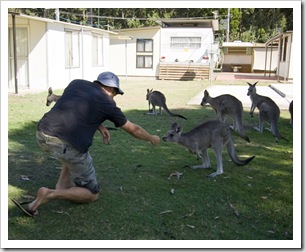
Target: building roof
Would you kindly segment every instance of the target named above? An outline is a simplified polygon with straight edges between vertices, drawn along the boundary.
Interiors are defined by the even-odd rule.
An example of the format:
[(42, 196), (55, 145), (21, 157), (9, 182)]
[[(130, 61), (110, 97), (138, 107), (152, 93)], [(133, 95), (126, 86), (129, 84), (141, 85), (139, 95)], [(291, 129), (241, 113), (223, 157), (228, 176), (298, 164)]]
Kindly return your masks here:
[(224, 42), (222, 43), (222, 47), (267, 47), (271, 45), (272, 44), (278, 44), (280, 39), (282, 39), (282, 37), (289, 36), (293, 35), (293, 31), (288, 31), (286, 32), (280, 33), (266, 41), (266, 43), (258, 43), (246, 42), (238, 41), (228, 42)]
[(15, 15), (16, 17), (26, 19), (39, 21), (49, 23), (56, 23), (64, 25), (68, 25), (73, 27), (81, 29), (82, 28), (88, 30), (93, 30), (101, 32), (105, 32), (111, 34), (116, 34), (118, 33), (106, 30), (93, 27), (70, 23), (46, 18), (41, 18), (41, 17), (25, 15), (20, 13), (10, 12), (7, 13), (10, 15)]
[(238, 41), (234, 41), (232, 42), (224, 42), (222, 43), (222, 47), (265, 47), (265, 44), (261, 43), (244, 42)]
[(121, 29), (115, 30), (113, 31), (117, 33), (115, 34), (111, 34), (110, 37), (112, 39), (126, 40), (130, 40), (133, 39), (133, 32), (137, 32), (146, 31), (148, 30), (152, 31), (156, 30), (157, 31), (161, 29), (161, 27), (159, 26), (153, 26), (149, 27), (145, 27), (133, 28)]
[(172, 28), (194, 27), (203, 28), (211, 28), (215, 31), (217, 31), (219, 30), (218, 19), (210, 19), (192, 18), (163, 18), (165, 19), (160, 19), (155, 21), (160, 24), (163, 28), (171, 27)]

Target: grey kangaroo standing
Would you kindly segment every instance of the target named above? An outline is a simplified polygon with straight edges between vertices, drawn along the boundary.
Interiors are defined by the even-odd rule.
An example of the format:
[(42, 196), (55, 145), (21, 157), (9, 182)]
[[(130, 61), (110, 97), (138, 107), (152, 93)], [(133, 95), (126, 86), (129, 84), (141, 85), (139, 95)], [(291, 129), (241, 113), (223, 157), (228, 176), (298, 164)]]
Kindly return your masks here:
[(255, 127), (255, 129), (262, 133), (263, 131), (263, 125), (264, 121), (268, 122), (271, 126), (271, 130), (272, 134), (277, 138), (275, 139), (279, 139), (281, 138), (287, 141), (287, 139), (283, 138), (280, 134), (278, 130), (278, 122), (280, 114), (280, 110), (276, 103), (270, 98), (265, 96), (260, 95), (256, 93), (256, 84), (259, 82), (256, 82), (253, 84), (246, 82), (249, 86), (247, 95), (250, 96), (252, 103), (251, 107), (250, 112), (251, 117), (253, 117), (253, 113), (256, 107), (258, 108), (259, 112), (259, 128)]
[[(184, 119), (187, 120), (187, 118), (181, 115), (170, 112), (168, 108), (167, 108), (165, 95), (159, 91), (153, 91), (153, 89), (149, 90), (148, 88), (146, 98), (148, 101), (148, 110), (149, 110), (148, 114), (156, 114), (156, 106), (160, 107), (159, 108), (159, 114), (161, 114), (161, 108), (163, 108), (170, 116), (175, 117), (179, 117)], [(152, 113), (151, 112), (150, 105), (152, 105)]]
[(53, 92), (52, 88), (50, 87), (49, 86), (47, 99), (46, 104), (46, 106), (51, 106), (49, 105), (53, 102), (57, 102), (57, 100), (62, 96), (60, 95), (55, 95)]
[(218, 120), (213, 120), (201, 124), (194, 128), (190, 131), (186, 133), (182, 133), (182, 128), (176, 123), (172, 124), (172, 129), (168, 131), (166, 135), (163, 136), (163, 141), (172, 142), (177, 143), (185, 147), (202, 159), (203, 163), (202, 165), (192, 166), (191, 168), (195, 169), (200, 168), (210, 168), (211, 165), (207, 149), (212, 148), (215, 154), (217, 162), (217, 171), (207, 176), (212, 178), (223, 173), (222, 152), (223, 148), (226, 146), (229, 155), (233, 162), (238, 165), (244, 165), (251, 161), (255, 156), (253, 156), (245, 160), (239, 160), (236, 154), (235, 148), (231, 136), (231, 132), (228, 125)]
[(222, 95), (215, 97), (214, 98), (210, 96), (207, 90), (204, 91), (204, 96), (202, 99), (201, 106), (205, 106), (208, 102), (209, 103), (216, 113), (218, 118), (223, 122), (225, 122), (227, 117), (231, 117), (233, 120), (233, 129), (237, 131), (243, 139), (244, 139), (249, 142), (250, 142), (249, 138), (245, 135), (244, 130), (243, 121), (242, 123), (243, 110), (243, 106), (241, 102), (235, 97), (231, 95), (227, 94)]

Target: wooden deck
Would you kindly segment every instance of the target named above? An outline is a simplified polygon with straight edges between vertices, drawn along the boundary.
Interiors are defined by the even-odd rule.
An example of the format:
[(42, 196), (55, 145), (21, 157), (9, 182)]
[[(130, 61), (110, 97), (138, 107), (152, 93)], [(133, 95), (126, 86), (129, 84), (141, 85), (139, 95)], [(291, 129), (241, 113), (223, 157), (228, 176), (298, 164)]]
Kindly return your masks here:
[(209, 79), (210, 71), (209, 65), (205, 65), (198, 63), (160, 63), (159, 68), (159, 79), (162, 80), (185, 80), (183, 81), (192, 80), (200, 80)]

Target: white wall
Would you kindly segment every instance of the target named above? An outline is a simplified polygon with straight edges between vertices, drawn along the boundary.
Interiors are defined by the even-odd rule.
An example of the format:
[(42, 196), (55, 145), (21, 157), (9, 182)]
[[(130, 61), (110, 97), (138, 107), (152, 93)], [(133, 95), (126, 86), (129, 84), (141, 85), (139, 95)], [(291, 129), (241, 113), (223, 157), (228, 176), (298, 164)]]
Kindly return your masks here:
[[(178, 58), (180, 62), (191, 60), (195, 62), (203, 62), (202, 58), (205, 52), (211, 50), (211, 45), (214, 41), (214, 38), (212, 29), (206, 28), (167, 28), (151, 27), (141, 29), (123, 30), (122, 33), (125, 36), (131, 36), (133, 40), (122, 40), (111, 38), (110, 43), (110, 67), (117, 75), (124, 76), (126, 75), (131, 76), (154, 77), (158, 76), (158, 66), (162, 55), (166, 57), (165, 61), (173, 62)], [(136, 69), (136, 45), (137, 39), (153, 39), (153, 69)], [(201, 48), (199, 49), (170, 49), (170, 36), (197, 37), (202, 37)]]
[[(195, 62), (203, 62), (202, 58), (205, 53), (211, 51), (211, 45), (214, 41), (214, 37), (212, 28), (165, 28), (161, 30), (161, 40), (162, 40), (160, 56), (164, 56), (166, 62), (174, 62), (176, 58), (181, 62), (185, 62), (191, 60)], [(201, 48), (195, 49), (184, 48), (178, 49), (170, 48), (170, 37), (202, 37), (201, 44)]]
[(42, 84), (47, 82), (47, 61), (45, 60), (47, 51), (46, 48), (46, 37), (45, 32), (46, 28), (45, 23), (32, 20), (29, 20), (29, 58), (28, 56), (29, 62), (29, 84), (31, 88), (38, 89), (40, 88)]
[[(54, 23), (49, 24), (48, 37), (48, 52), (49, 58), (48, 62), (49, 66), (49, 86), (56, 88), (62, 88), (68, 85), (72, 80), (77, 79), (85, 79), (91, 81), (96, 80), (98, 75), (102, 72), (109, 69), (109, 37), (108, 33), (95, 31), (95, 33), (103, 34), (103, 52), (104, 62), (103, 66), (92, 66), (92, 31), (86, 28), (82, 29), (78, 27), (66, 25), (62, 26), (62, 24)], [(80, 63), (78, 67), (70, 68), (66, 68), (65, 63), (65, 29), (79, 31), (79, 58)]]
[(64, 34), (62, 25), (55, 23), (48, 23), (47, 34), (46, 33), (47, 39), (47, 59), (46, 57), (48, 68), (48, 78), (47, 87), (51, 87), (54, 89), (65, 87), (67, 83), (65, 76), (65, 56), (64, 43), (65, 39), (64, 38)]
[[(254, 53), (254, 57), (253, 70), (265, 70), (265, 63), (266, 65), (266, 71), (269, 71), (269, 69), (274, 70), (278, 65), (278, 49), (276, 48), (272, 48), (272, 55), (271, 52), (271, 48), (268, 48), (267, 53), (267, 60), (266, 57), (266, 48), (254, 48), (253, 53)], [(271, 69), (270, 66), (270, 59), (271, 61)], [(265, 62), (266, 59), (266, 64)]]
[[(104, 71), (111, 71), (110, 67), (109, 66), (109, 57), (111, 56), (109, 52), (109, 35), (102, 32), (103, 36), (103, 65), (101, 66), (93, 66), (92, 61), (92, 32), (88, 30), (84, 30), (83, 35), (80, 36), (84, 38), (80, 38), (81, 42), (84, 46), (83, 47), (81, 46), (81, 72), (80, 74), (81, 78), (91, 81), (92, 81), (96, 80), (99, 74)], [(95, 35), (98, 32), (94, 31)]]
[(223, 65), (224, 64), (251, 64), (252, 62), (252, 55), (241, 55), (235, 54), (237, 55), (231, 54), (227, 55), (224, 55)]
[[(41, 85), (45, 85), (47, 81), (47, 77), (46, 54), (46, 42), (45, 29), (46, 31), (45, 23), (16, 16), (15, 20), (16, 25), (16, 29), (21, 28), (26, 28), (28, 32), (27, 33), (28, 47), (27, 68), (26, 66), (27, 72), (20, 69), (18, 69), (19, 73), (17, 74), (19, 87), (22, 80), (27, 80), (29, 87), (35, 89), (40, 89)], [(8, 16), (8, 24), (11, 29), (12, 27), (12, 20), (11, 16)], [(9, 78), (13, 78), (8, 81), (14, 82), (14, 75), (9, 73)], [(12, 72), (11, 65), (10, 64), (8, 68)], [(13, 47), (12, 43), (10, 47)]]
[[(286, 55), (286, 61), (280, 61), (279, 76), (284, 78), (293, 79), (293, 47), (292, 36), (289, 36), (288, 39), (288, 43)], [(290, 49), (291, 46), (291, 52), (289, 51)], [(282, 56), (281, 54), (281, 58), (282, 60)]]
[[(155, 27), (153, 28), (125, 30), (122, 32), (122, 36), (131, 37), (132, 39), (127, 40), (123, 39), (111, 38), (110, 41), (109, 65), (111, 70), (115, 73), (120, 76), (132, 76), (153, 77), (157, 76), (157, 73), (160, 55), (160, 36), (159, 27)], [(153, 39), (153, 68), (136, 68), (137, 44), (137, 39)]]
[[(81, 78), (86, 79), (91, 81), (96, 80), (98, 75), (105, 70), (110, 70), (109, 65), (109, 32), (102, 30), (94, 29), (87, 27), (59, 22), (51, 20), (47, 20), (36, 18), (20, 17), (16, 16), (16, 27), (26, 27), (28, 30), (28, 70), (29, 88), (45, 90), (50, 86), (54, 89), (63, 89), (74, 79)], [(75, 30), (79, 31), (79, 44), (80, 66), (73, 68), (66, 68), (65, 63), (65, 29)], [(92, 32), (104, 35), (103, 36), (103, 65), (97, 67), (92, 65)], [(12, 27), (12, 19), (9, 15), (8, 20), (9, 27)]]
[(290, 57), (290, 61), (288, 65), (289, 65), (289, 73), (288, 77), (289, 79), (293, 79), (294, 74), (293, 73), (294, 69), (293, 71), (293, 61), (294, 63), (293, 56), (294, 55), (293, 50), (294, 46), (293, 48), (293, 42), (291, 42), (291, 50)]

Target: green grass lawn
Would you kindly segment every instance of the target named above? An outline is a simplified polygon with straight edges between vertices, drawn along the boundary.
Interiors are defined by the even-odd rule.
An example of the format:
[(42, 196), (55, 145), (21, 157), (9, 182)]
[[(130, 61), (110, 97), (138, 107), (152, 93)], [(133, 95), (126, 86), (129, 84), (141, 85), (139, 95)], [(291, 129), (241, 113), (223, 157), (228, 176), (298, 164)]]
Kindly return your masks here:
[[(213, 168), (193, 170), (188, 166), (201, 164), (201, 160), (197, 160), (195, 155), (178, 145), (162, 142), (157, 147), (133, 137), (121, 130), (111, 131), (111, 143), (105, 146), (97, 133), (90, 151), (102, 189), (99, 200), (91, 204), (77, 204), (61, 201), (55, 201), (41, 207), (36, 218), (27, 217), (8, 200), (8, 240), (15, 240), (293, 240), (293, 132), (289, 122), (289, 111), (281, 111), (281, 117), (279, 121), (279, 131), (289, 142), (282, 140), (276, 141), (269, 131), (265, 131), (261, 134), (252, 128), (258, 124), (257, 112), (252, 119), (249, 114), (249, 109), (245, 109), (244, 122), (250, 143), (241, 139), (237, 133), (232, 132), (238, 155), (241, 159), (254, 155), (255, 159), (245, 166), (238, 167), (230, 160), (226, 151), (223, 152), (224, 174), (213, 179), (206, 177), (217, 169), (214, 154), (209, 152)], [(22, 199), (22, 195), (35, 195), (39, 187), (44, 186), (54, 188), (60, 172), (60, 163), (43, 152), (36, 143), (35, 134), (37, 121), (51, 108), (45, 106), (46, 92), (22, 96), (9, 95), (8, 103), (8, 197)], [(140, 125), (148, 131), (161, 137), (169, 130), (172, 122), (177, 121), (187, 131), (204, 121), (215, 118), (215, 112), (208, 107), (186, 105), (189, 100), (211, 84), (208, 82), (140, 81), (122, 79), (122, 88), (126, 94), (116, 97), (117, 104), (131, 121)], [(188, 120), (169, 117), (166, 113), (156, 116), (146, 115), (148, 107), (145, 96), (147, 88), (152, 88), (163, 92), (167, 98), (167, 105), (171, 111), (186, 116)], [(174, 176), (168, 180), (169, 175), (176, 171), (183, 173), (179, 180)], [(27, 176), (29, 180), (21, 180), (21, 175)], [(231, 84), (247, 84), (244, 82), (238, 81)], [(107, 126), (113, 127), (112, 123), (106, 122)], [(54, 90), (60, 94), (63, 90)]]

